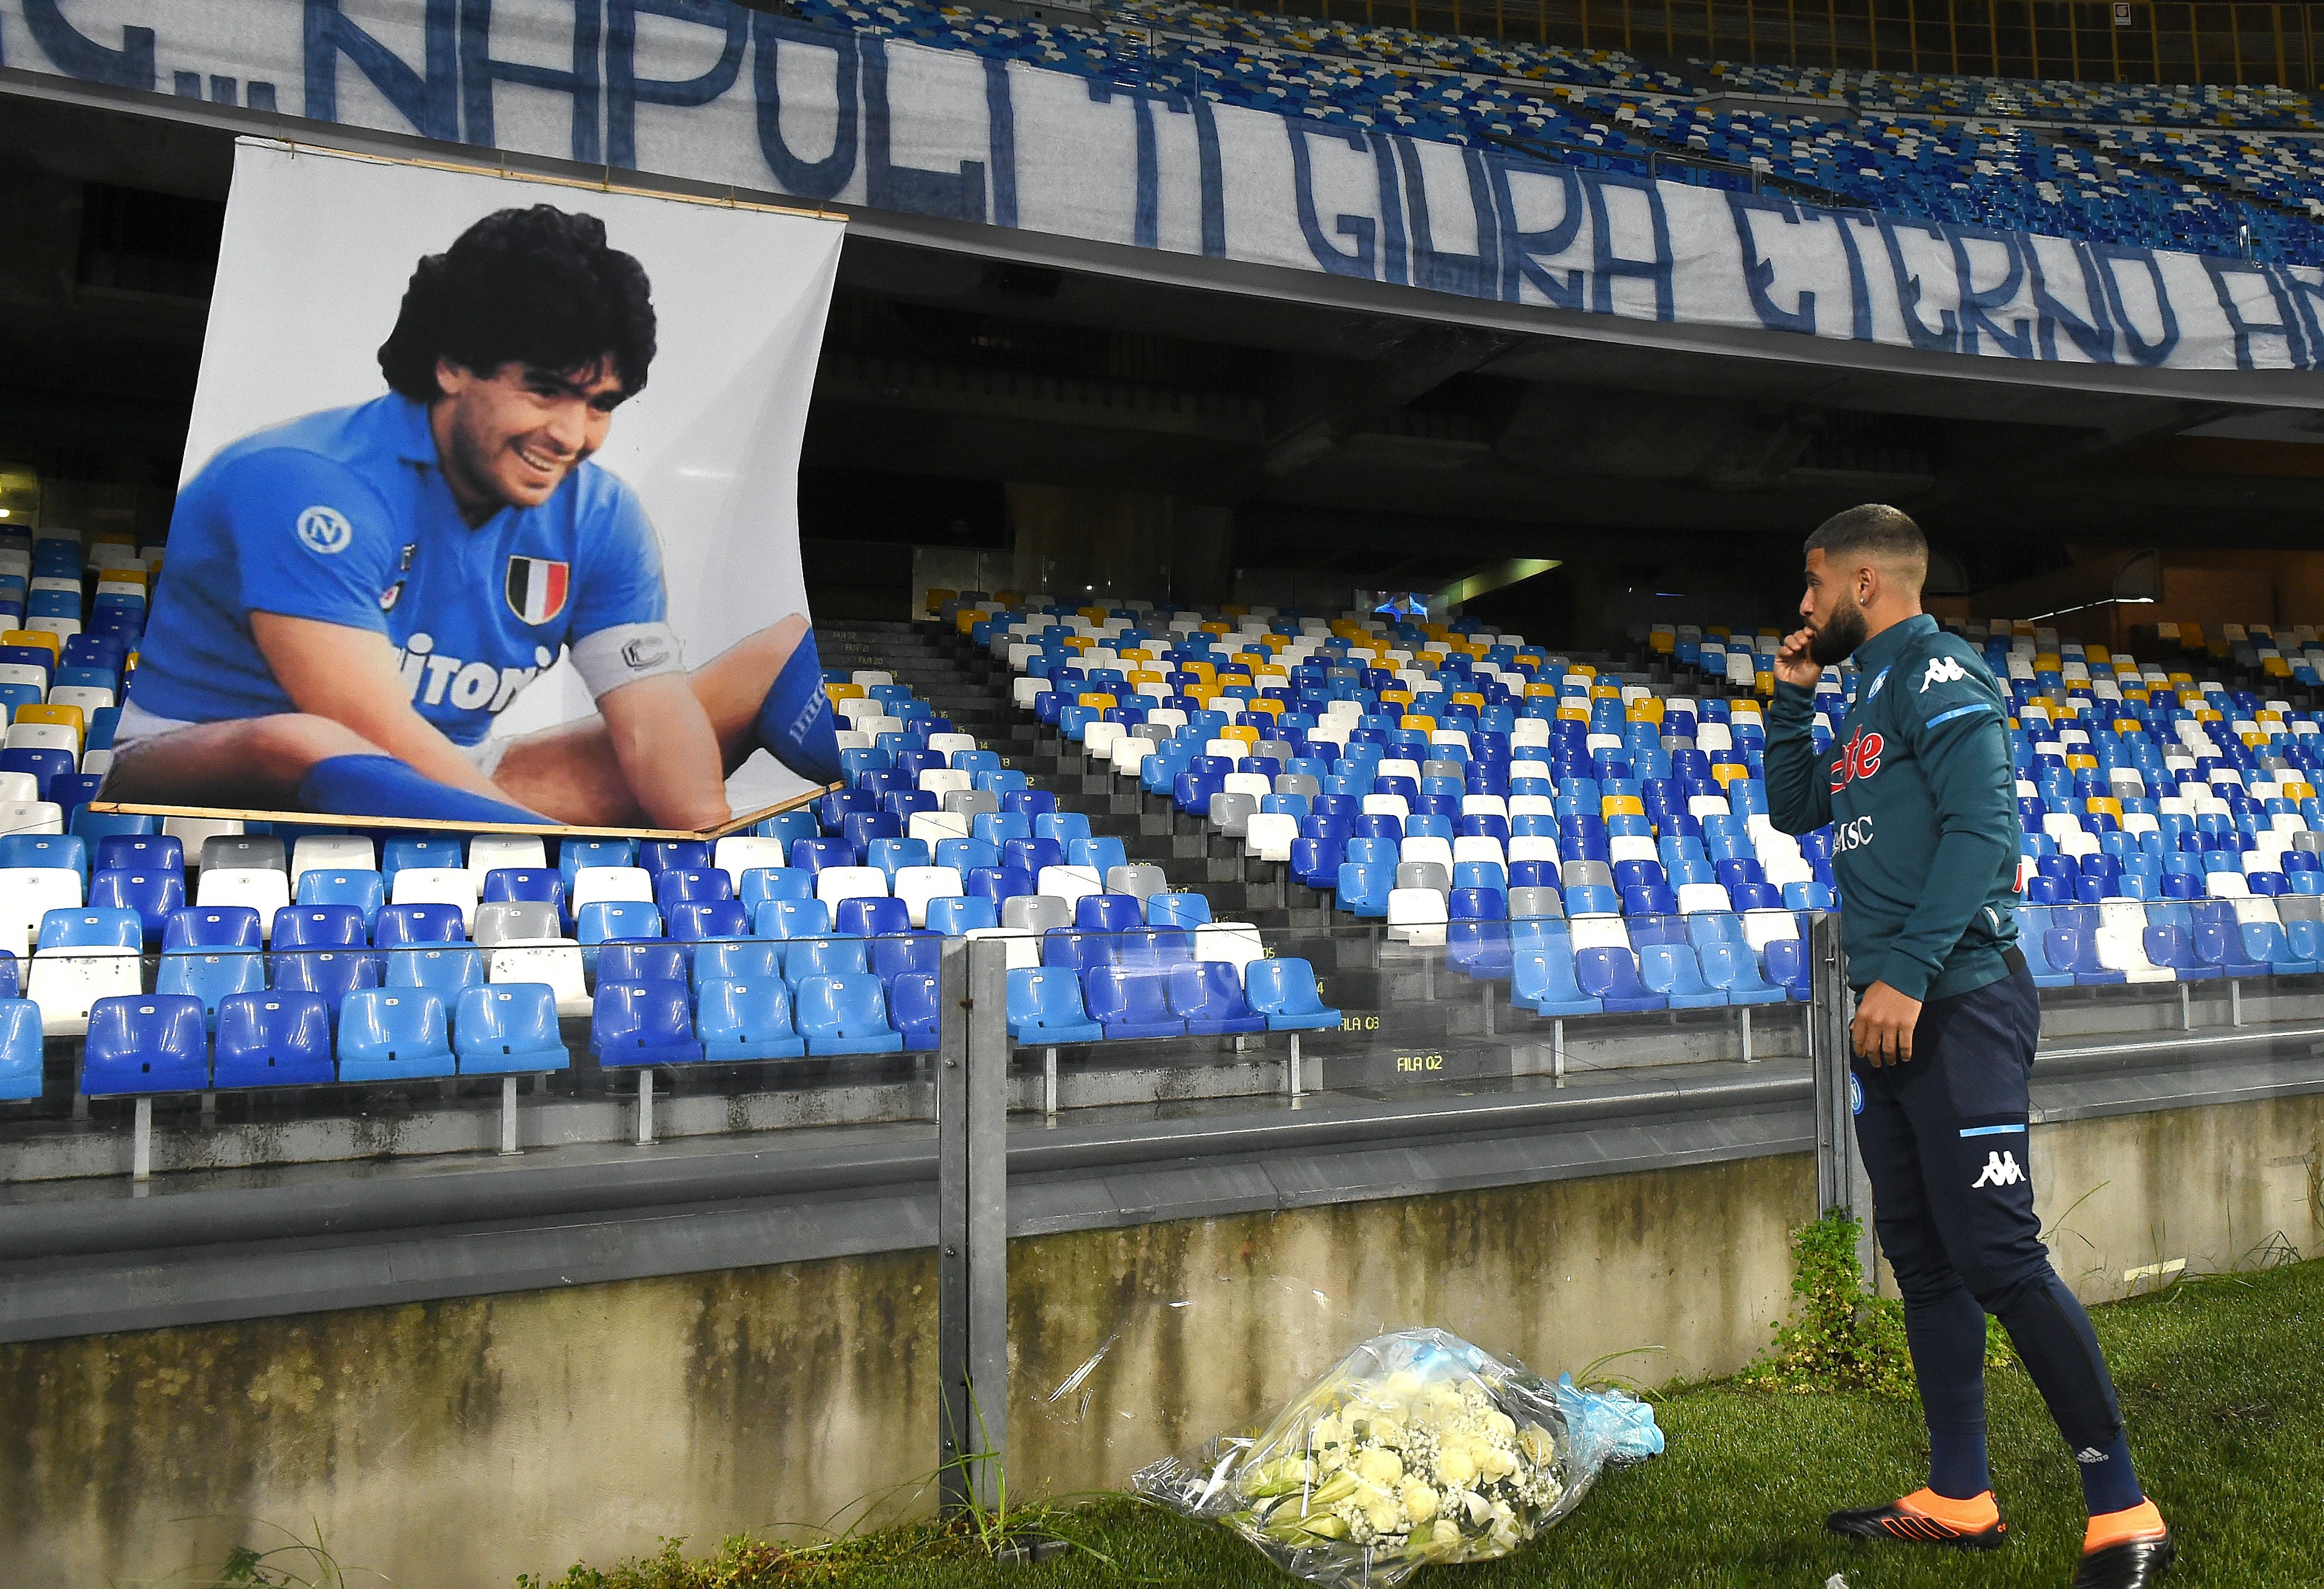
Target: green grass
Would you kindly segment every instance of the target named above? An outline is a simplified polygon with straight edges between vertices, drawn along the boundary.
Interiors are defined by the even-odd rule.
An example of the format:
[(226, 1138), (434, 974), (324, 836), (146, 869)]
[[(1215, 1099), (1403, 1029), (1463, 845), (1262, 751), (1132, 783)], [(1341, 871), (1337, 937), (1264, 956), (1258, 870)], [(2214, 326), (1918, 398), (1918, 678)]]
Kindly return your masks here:
[[(1764, 1393), (1717, 1383), (1673, 1394), (1657, 1410), (1670, 1443), (1665, 1457), (1610, 1474), (1564, 1523), (1536, 1545), (1501, 1562), (1420, 1573), (1409, 1589), (1669, 1589), (1716, 1585), (1818, 1589), (1836, 1572), (1854, 1589), (2065, 1589), (2078, 1556), (2083, 1516), (2075, 1470), (2024, 1373), (2011, 1367), (1988, 1373), (1996, 1485), (2014, 1541), (1992, 1555), (1838, 1541), (1821, 1533), (1821, 1516), (1834, 1506), (1871, 1503), (1919, 1487), (1926, 1452), (1915, 1402), (1864, 1392)], [(2093, 1314), (2116, 1373), (2143, 1480), (2181, 1538), (2181, 1565), (2170, 1581), (2187, 1589), (2311, 1589), (2324, 1578), (2324, 1262), (2189, 1283)], [(1041, 1516), (1040, 1525), (1082, 1548), (1032, 1566), (997, 1567), (964, 1537), (931, 1529), (891, 1531), (825, 1553), (768, 1552), (727, 1571), (664, 1563), (575, 1573), (557, 1584), (578, 1589), (759, 1589), (760, 1585), (832, 1584), (849, 1589), (1084, 1589), (1127, 1584), (1279, 1587), (1292, 1582), (1225, 1531), (1121, 1499)]]

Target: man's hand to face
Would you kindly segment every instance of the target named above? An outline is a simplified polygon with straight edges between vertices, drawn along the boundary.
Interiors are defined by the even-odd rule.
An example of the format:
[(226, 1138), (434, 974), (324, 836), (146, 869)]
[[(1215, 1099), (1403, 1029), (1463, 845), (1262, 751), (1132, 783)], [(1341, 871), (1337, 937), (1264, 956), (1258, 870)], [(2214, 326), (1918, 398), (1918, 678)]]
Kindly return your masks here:
[(1909, 997), (1885, 982), (1876, 981), (1860, 996), (1850, 1033), (1855, 1052), (1873, 1067), (1904, 1063), (1911, 1060), (1914, 1033), (1923, 1003)]

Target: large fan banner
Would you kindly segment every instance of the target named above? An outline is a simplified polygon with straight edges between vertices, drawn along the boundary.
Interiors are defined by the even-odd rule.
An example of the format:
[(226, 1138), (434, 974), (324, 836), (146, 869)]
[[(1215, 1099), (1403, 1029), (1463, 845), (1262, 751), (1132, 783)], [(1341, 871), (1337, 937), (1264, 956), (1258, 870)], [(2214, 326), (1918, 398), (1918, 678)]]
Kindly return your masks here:
[(702, 831), (838, 777), (836, 740), (800, 573), (796, 509), (798, 457), (844, 228), (827, 220), (243, 142), (238, 151), (183, 472), (152, 608), (101, 797), (115, 802), (386, 818)]
[(1994, 361), (2175, 370), (2310, 371), (2324, 363), (2324, 269), (1873, 214), (1572, 166), (1100, 79), (1019, 59), (904, 41), (884, 25), (848, 31), (719, 0), (0, 0), (0, 65), (282, 119), (287, 136), (319, 122), (770, 193), (1420, 289), (1573, 316), (1758, 332), (1768, 353), (1800, 336)]

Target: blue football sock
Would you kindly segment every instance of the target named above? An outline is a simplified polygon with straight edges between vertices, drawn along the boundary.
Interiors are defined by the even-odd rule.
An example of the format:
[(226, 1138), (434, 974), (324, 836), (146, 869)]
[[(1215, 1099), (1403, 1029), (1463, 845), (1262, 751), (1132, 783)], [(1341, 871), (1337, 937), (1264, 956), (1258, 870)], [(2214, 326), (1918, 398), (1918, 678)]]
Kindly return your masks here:
[(1958, 1285), (1941, 1295), (1907, 1300), (1904, 1309), (1907, 1344), (1915, 1369), (1930, 1444), (1930, 1489), (1941, 1497), (1970, 1500), (1991, 1488), (1987, 1461), (1983, 1370), (1986, 1338), (1985, 1314), (1965, 1287)]
[(350, 815), (552, 825), (549, 819), (520, 807), (447, 785), (423, 776), (394, 757), (374, 754), (337, 756), (315, 764), (300, 784), (299, 801), (307, 810)]
[(760, 742), (787, 767), (813, 782), (826, 785), (843, 781), (832, 705), (824, 686), (819, 656), (812, 629), (805, 633), (773, 683), (759, 712), (756, 725)]
[(2085, 1447), (2077, 1452), (2078, 1467), (2085, 1493), (2087, 1510), (2094, 1517), (2138, 1506), (2145, 1496), (2135, 1472), (2126, 1434), (2119, 1432), (2105, 1445)]

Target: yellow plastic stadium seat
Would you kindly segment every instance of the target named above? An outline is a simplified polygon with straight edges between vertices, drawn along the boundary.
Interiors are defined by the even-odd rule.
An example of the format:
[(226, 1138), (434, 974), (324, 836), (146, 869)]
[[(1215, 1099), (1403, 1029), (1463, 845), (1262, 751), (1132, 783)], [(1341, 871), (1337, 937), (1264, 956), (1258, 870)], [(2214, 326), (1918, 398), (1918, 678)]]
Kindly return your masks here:
[(1208, 683), (1197, 682), (1185, 686), (1181, 692), (1185, 696), (1206, 706), (1220, 695), (1219, 686)]
[(2092, 797), (2086, 802), (2086, 810), (2090, 814), (2104, 814), (2114, 818), (2118, 824), (2123, 815), (2120, 800), (2110, 797)]
[(60, 655), (61, 644), (59, 637), (48, 631), (18, 629), (14, 630), (0, 631), (0, 645), (12, 646), (39, 646), (49, 649), (52, 655)]
[(959, 593), (956, 589), (931, 588), (927, 592), (925, 611), (932, 615), (939, 612), (945, 603), (957, 600)]
[(2190, 686), (2194, 682), (2193, 676), (2190, 673), (2181, 672), (2170, 672), (2166, 676), (2169, 683), (2174, 686)]
[(2098, 765), (2095, 756), (2084, 753), (2070, 753), (2063, 758), (2068, 771), (2096, 770)]
[(2314, 786), (2306, 781), (2287, 781), (2279, 784), (2281, 797), (2292, 800), (2315, 799), (2316, 795)]
[(1713, 778), (1724, 787), (1737, 781), (1748, 779), (1749, 775), (1748, 767), (1729, 763), (1715, 763), (1711, 769)]
[(1425, 623), (1419, 626), (1422, 633), (1428, 638), (1432, 640), (1449, 642), (1451, 638), (1451, 631), (1444, 625), (1433, 623)]
[(2288, 663), (2280, 655), (2262, 658), (2262, 670), (2264, 675), (2273, 677), (2289, 677), (2292, 671)]
[(1466, 706), (1480, 712), (1486, 704), (1481, 693), (1467, 691), (1456, 691), (1450, 693), (1449, 699), (1451, 703), (1457, 706)]
[(1254, 667), (1251, 671), (1254, 681), (1277, 680), (1287, 680), (1289, 676), (1288, 671), (1282, 666), (1271, 663)]
[(1128, 676), (1130, 683), (1134, 685), (1146, 684), (1166, 684), (1167, 675), (1149, 667), (1130, 670)]
[(1560, 720), (1582, 721), (1586, 723), (1590, 718), (1590, 712), (1586, 707), (1575, 706), (1560, 706), (1555, 712), (1555, 717)]
[(2056, 652), (2038, 653), (2034, 657), (2032, 664), (2036, 673), (2061, 671), (2062, 657)]
[(1619, 701), (1622, 691), (1618, 685), (1602, 684), (1594, 684), (1591, 687), (1590, 695), (1591, 699), (1610, 699)]
[(2085, 660), (2093, 668), (2110, 662), (2112, 655), (2107, 648), (2102, 646), (2086, 646)]
[[(1222, 605), (1221, 611), (1222, 614), (1229, 618), (1239, 620), (1249, 614), (1248, 605), (1235, 604)], [(1219, 632), (1231, 632), (1226, 629)]]
[(1245, 649), (1231, 653), (1231, 661), (1247, 671), (1264, 666), (1268, 659), (1264, 653)]
[(1151, 661), (1155, 658), (1151, 650), (1141, 648), (1134, 648), (1119, 651), (1118, 656), (1120, 661), (1125, 663)]
[(824, 685), (827, 695), (835, 704), (842, 700), (862, 698), (866, 695), (865, 686), (852, 683), (844, 684), (829, 683)]
[(1094, 623), (1103, 623), (1106, 619), (1106, 611), (1103, 607), (1095, 605), (1085, 605), (1076, 610), (1076, 616)]
[[(1558, 687), (1554, 683), (1538, 682), (1530, 683), (1526, 686), (1524, 693), (1528, 698), (1554, 698), (1557, 693)], [(1582, 715), (1586, 718), (1586, 711)]]
[(1207, 661), (1191, 660), (1181, 664), (1181, 670), (1194, 674), (1203, 684), (1215, 686), (1217, 674), (1214, 665)]
[(2246, 731), (2238, 737), (2247, 749), (2263, 749), (2269, 743), (2269, 736), (2262, 731)]
[(1250, 702), (1246, 710), (1258, 712), (1273, 717), (1281, 715), (1285, 709), (1285, 703), (1278, 700), (1262, 697)]
[(997, 605), (1004, 609), (1014, 608), (1023, 605), (1024, 592), (1013, 590), (1003, 590), (993, 592), (993, 599)]
[(2143, 726), (2137, 720), (2129, 718), (2116, 718), (2112, 723), (2112, 729), (2117, 733), (2137, 732), (2143, 730)]
[(1636, 795), (1606, 795), (1601, 797), (1601, 815), (1606, 818), (1620, 815), (1645, 815), (1642, 797)]
[(1254, 687), (1254, 680), (1249, 673), (1237, 670), (1216, 675), (1214, 682), (1222, 688), (1237, 687), (1248, 689)]
[(1399, 731), (1434, 732), (1437, 726), (1436, 718), (1428, 714), (1404, 714), (1399, 721)]
[(1582, 664), (1569, 665), (1567, 673), (1587, 678), (1594, 679), (1598, 671), (1594, 665)]
[(1647, 696), (1630, 702), (1626, 712), (1626, 721), (1660, 723), (1665, 718), (1665, 702), (1659, 697)]
[(1099, 709), (1111, 709), (1118, 705), (1117, 698), (1111, 693), (1102, 692), (1082, 693), (1078, 697), (1078, 704), (1086, 707)]
[(1414, 695), (1411, 691), (1400, 688), (1379, 691), (1379, 701), (1384, 706), (1391, 704), (1407, 706), (1413, 703)]
[(1225, 636), (1234, 632), (1232, 626), (1224, 622), (1204, 622), (1200, 627), (1200, 632), (1212, 635)]
[(1675, 634), (1668, 631), (1658, 629), (1650, 633), (1648, 637), (1649, 649), (1656, 654), (1669, 655), (1674, 652), (1675, 643)]
[(80, 706), (67, 704), (29, 703), (16, 708), (11, 721), (70, 726), (77, 734), (85, 738), (87, 727), (84, 711)]
[(1262, 736), (1259, 728), (1252, 725), (1238, 723), (1228, 725), (1217, 731), (1217, 737), (1222, 739), (1234, 739), (1249, 744), (1255, 744)]

